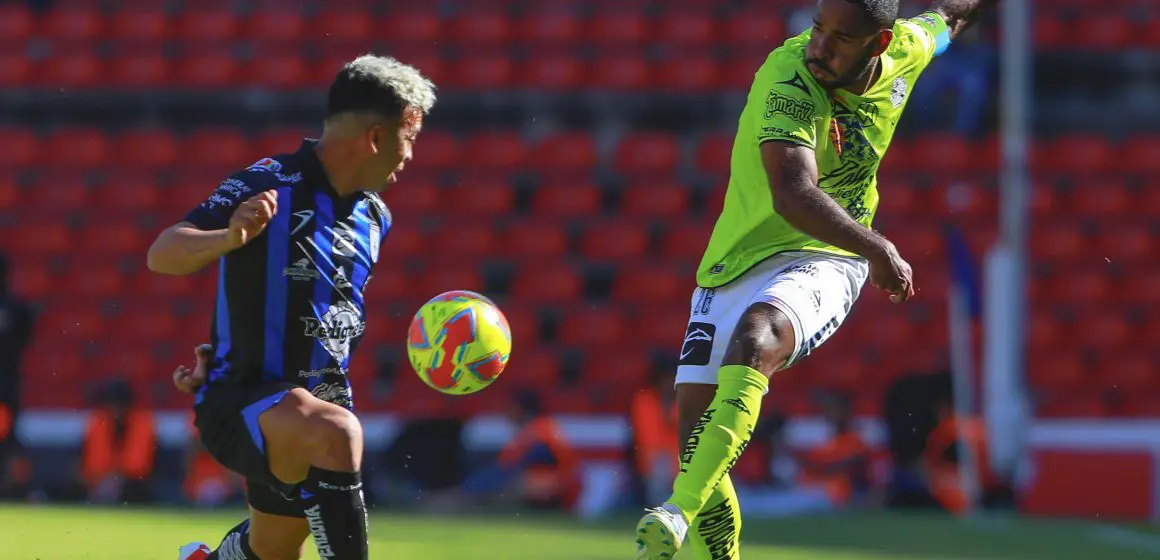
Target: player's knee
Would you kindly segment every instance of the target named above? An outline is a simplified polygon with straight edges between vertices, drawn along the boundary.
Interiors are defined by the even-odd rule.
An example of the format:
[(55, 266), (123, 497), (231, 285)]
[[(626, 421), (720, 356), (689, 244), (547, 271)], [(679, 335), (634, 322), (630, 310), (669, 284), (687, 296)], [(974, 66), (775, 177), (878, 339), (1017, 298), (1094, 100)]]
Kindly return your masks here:
[(724, 357), (723, 365), (744, 365), (770, 375), (782, 366), (792, 355), (794, 344), (794, 334), (792, 325), (783, 312), (768, 304), (757, 303), (750, 306), (740, 318)]
[(334, 470), (346, 471), (352, 469), (357, 470), (361, 461), (363, 438), (362, 427), (356, 416), (348, 410), (335, 406), (331, 406), (312, 417), (309, 423), (309, 434), (306, 438), (311, 442), (314, 452), (313, 466)]

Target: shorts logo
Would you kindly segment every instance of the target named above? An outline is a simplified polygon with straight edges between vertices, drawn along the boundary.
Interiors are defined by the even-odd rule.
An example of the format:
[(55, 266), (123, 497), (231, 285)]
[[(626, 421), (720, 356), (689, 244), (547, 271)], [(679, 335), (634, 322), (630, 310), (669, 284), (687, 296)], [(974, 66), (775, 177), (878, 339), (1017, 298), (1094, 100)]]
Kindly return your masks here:
[(686, 365), (701, 366), (708, 365), (710, 360), (716, 328), (713, 324), (698, 322), (692, 322), (688, 325), (680, 355), (679, 365)]

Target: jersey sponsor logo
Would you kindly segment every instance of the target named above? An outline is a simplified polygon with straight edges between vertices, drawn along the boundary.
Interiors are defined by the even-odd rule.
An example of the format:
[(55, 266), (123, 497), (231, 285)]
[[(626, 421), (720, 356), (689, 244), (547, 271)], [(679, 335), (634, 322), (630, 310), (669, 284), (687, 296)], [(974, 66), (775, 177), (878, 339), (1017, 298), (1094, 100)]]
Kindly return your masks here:
[(235, 178), (226, 178), (214, 191), (201, 206), (205, 209), (210, 210), (217, 208), (233, 206), (253, 190), (244, 182)]
[(304, 510), (309, 529), (314, 537), (318, 554), (321, 559), (338, 558), (330, 542), (326, 527), (321, 516), (321, 506), (316, 505)]
[(710, 360), (716, 327), (712, 324), (700, 322), (690, 322), (686, 332), (680, 355), (679, 365), (708, 366)]
[(680, 472), (687, 472), (687, 466), (691, 461), (699, 445), (701, 436), (705, 431), (711, 422), (716, 409), (707, 409), (701, 415), (691, 430), (684, 447), (680, 456)]
[(311, 221), (315, 214), (315, 210), (303, 210), (301, 211), (295, 212), (291, 215), (298, 220), (294, 228), (291, 230), (290, 235), (294, 235)]
[(282, 275), (293, 280), (298, 281), (312, 281), (320, 278), (320, 273), (314, 267), (312, 262), (307, 258), (300, 258), (289, 267), (283, 269)]
[(277, 172), (282, 169), (282, 164), (271, 158), (264, 158), (259, 160), (246, 169), (250, 171), (256, 171)]
[(809, 89), (801, 75), (795, 71), (794, 76), (787, 80), (777, 83), (780, 84), (787, 85), (798, 89), (807, 94), (811, 93)]
[(314, 370), (300, 370), (298, 373), (299, 378), (305, 379), (318, 378), (329, 375), (341, 375), (345, 376), (346, 372), (342, 368), (334, 367), (325, 368)]
[(311, 390), (312, 395), (321, 400), (349, 409), (352, 405), (352, 395), (349, 387), (344, 384), (325, 382), (320, 383)]
[(292, 174), (288, 174), (275, 173), (276, 178), (280, 181), (284, 183), (297, 183), (302, 181), (303, 177), (301, 172), (297, 172)]
[(351, 340), (362, 335), (365, 329), (365, 323), (362, 319), (360, 311), (351, 303), (343, 301), (330, 306), (321, 318), (304, 316), (299, 318), (304, 324), (304, 334), (309, 337), (317, 339), (338, 363), (343, 363), (349, 358)]
[(908, 92), (908, 85), (905, 79), (901, 77), (897, 77), (894, 81), (892, 85), (890, 97), (891, 103), (894, 108), (897, 108), (903, 105), (906, 99)]
[(770, 90), (767, 97), (766, 106), (765, 119), (769, 119), (778, 114), (786, 115), (795, 121), (805, 125), (809, 125), (815, 115), (814, 106), (810, 101), (799, 99), (795, 99), (780, 93), (775, 90)]

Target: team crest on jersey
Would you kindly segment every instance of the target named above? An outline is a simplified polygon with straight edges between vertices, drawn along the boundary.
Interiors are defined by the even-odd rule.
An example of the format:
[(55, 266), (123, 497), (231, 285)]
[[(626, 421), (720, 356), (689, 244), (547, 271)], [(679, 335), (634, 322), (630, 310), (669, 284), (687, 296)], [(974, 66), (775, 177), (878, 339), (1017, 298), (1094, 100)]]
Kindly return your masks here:
[(256, 171), (278, 172), (282, 169), (282, 165), (277, 161), (271, 158), (263, 158), (250, 166), (247, 170)]
[(900, 107), (905, 102), (908, 91), (908, 85), (904, 78), (900, 77), (894, 80), (891, 90), (890, 99), (893, 107), (896, 108)]

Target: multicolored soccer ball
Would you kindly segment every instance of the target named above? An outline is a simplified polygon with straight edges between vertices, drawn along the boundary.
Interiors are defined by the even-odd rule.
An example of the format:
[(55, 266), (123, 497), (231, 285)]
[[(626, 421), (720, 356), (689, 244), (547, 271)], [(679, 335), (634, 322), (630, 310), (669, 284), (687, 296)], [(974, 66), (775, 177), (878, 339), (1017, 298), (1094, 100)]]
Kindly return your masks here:
[(451, 291), (436, 296), (424, 304), (413, 317), (408, 331), (407, 350), (410, 363), (422, 381), (440, 392), (458, 395), (474, 393), (490, 385), (503, 371), (509, 359), (512, 343), (510, 327), (505, 316), (493, 302), (480, 294), (469, 291)]

